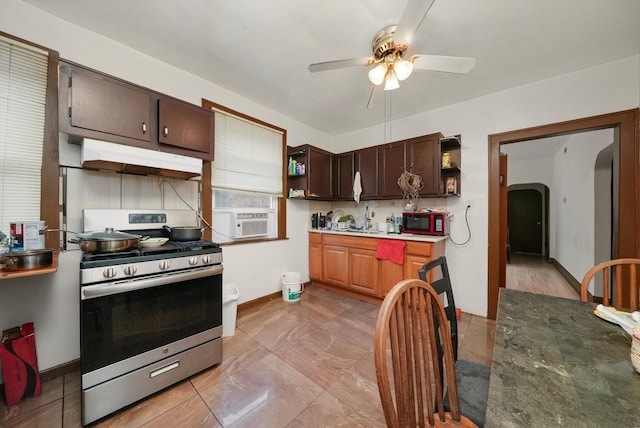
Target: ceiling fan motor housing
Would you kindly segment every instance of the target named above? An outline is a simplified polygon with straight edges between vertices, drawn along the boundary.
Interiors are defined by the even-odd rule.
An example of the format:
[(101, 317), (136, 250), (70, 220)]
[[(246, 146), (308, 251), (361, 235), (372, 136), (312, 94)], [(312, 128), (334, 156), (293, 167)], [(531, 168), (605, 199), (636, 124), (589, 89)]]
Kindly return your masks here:
[(403, 52), (407, 49), (407, 45), (398, 45), (394, 42), (393, 38), (398, 25), (391, 25), (384, 28), (377, 33), (372, 42), (373, 53), (376, 60), (376, 62), (383, 60), (389, 55), (395, 53), (401, 58)]

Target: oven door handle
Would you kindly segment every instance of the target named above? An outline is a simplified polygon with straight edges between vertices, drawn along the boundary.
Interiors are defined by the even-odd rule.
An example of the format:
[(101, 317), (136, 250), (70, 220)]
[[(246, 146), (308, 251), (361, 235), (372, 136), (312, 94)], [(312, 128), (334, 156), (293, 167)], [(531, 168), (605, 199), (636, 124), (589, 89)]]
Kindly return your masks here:
[(159, 286), (184, 281), (222, 274), (223, 268), (221, 264), (207, 269), (175, 273), (171, 273), (159, 276), (123, 282), (106, 283), (83, 287), (81, 291), (81, 300), (96, 298), (105, 296)]

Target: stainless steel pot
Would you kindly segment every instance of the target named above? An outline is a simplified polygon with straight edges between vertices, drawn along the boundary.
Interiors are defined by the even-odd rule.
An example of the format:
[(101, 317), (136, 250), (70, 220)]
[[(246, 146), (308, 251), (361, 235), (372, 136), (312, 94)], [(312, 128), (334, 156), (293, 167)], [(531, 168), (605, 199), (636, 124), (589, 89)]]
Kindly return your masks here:
[(31, 270), (51, 266), (53, 262), (53, 249), (34, 249), (32, 250), (28, 250), (4, 253), (0, 257), (0, 263), (4, 263), (4, 269), (8, 271), (14, 271)]
[(104, 253), (124, 251), (136, 248), (140, 240), (148, 239), (148, 237), (116, 231), (112, 228), (107, 228), (103, 231), (97, 231), (77, 234), (77, 238), (69, 239), (68, 242), (78, 244), (81, 250), (87, 253)]
[(202, 239), (202, 234), (204, 230), (208, 229), (208, 227), (204, 228), (193, 226), (170, 227), (165, 225), (164, 227), (170, 234), (170, 241), (196, 241)]

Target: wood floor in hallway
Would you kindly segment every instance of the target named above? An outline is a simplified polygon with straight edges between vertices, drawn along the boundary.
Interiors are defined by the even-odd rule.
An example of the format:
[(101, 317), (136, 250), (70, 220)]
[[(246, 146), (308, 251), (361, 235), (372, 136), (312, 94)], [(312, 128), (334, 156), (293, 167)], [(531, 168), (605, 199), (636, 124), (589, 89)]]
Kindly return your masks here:
[(506, 288), (534, 293), (579, 300), (580, 296), (560, 273), (554, 265), (546, 261), (543, 256), (511, 253), (511, 263), (507, 263), (506, 284)]

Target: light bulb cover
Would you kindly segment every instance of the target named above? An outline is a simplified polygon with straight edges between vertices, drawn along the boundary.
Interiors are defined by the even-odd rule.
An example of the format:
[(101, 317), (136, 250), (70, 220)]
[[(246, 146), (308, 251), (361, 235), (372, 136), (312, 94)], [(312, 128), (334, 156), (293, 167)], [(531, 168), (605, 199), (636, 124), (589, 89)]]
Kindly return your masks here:
[(375, 85), (379, 85), (383, 83), (387, 72), (387, 68), (386, 64), (381, 62), (375, 67), (369, 71), (368, 75), (371, 82)]
[(413, 62), (409, 61), (400, 58), (394, 62), (394, 70), (398, 80), (403, 81), (411, 75), (413, 68)]
[(392, 68), (390, 68), (386, 75), (384, 90), (387, 91), (387, 90), (391, 90), (399, 88), (399, 83), (396, 74)]

